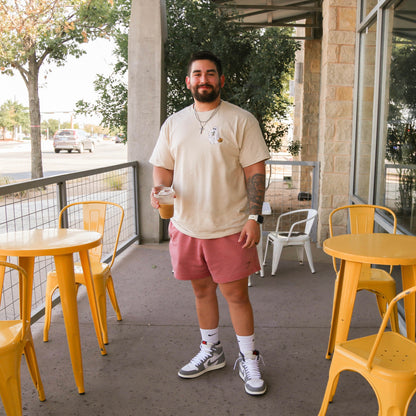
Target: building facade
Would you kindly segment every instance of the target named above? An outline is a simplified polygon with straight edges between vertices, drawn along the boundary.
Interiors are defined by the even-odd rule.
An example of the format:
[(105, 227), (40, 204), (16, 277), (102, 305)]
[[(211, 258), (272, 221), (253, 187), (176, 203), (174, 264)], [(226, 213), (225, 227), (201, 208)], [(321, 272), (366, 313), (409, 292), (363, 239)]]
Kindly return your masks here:
[[(328, 235), (328, 215), (334, 208), (350, 203), (376, 204), (389, 207), (396, 213), (400, 232), (415, 234), (414, 212), (416, 161), (415, 113), (416, 87), (415, 68), (416, 60), (416, 2), (412, 0), (386, 1), (378, 0), (323, 0), (322, 5), (322, 39), (305, 40), (298, 57), (297, 69), (302, 68), (304, 77), (296, 76), (297, 86), (296, 105), (302, 108), (296, 112), (295, 127), (295, 138), (306, 144), (302, 151), (302, 159), (308, 160), (317, 157), (321, 165), (318, 241), (322, 242)], [(386, 231), (392, 230), (387, 220), (379, 216), (378, 221)], [(347, 226), (343, 223), (337, 226), (342, 230)]]

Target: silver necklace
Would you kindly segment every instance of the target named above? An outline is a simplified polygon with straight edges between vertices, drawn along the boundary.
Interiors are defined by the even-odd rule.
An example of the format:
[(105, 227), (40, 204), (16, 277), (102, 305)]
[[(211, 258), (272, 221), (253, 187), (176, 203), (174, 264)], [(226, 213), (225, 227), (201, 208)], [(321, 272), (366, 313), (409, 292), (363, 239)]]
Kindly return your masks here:
[(194, 113), (196, 118), (200, 125), (200, 133), (201, 135), (206, 125), (214, 116), (218, 111), (221, 104), (221, 100), (220, 103), (218, 105), (207, 120), (206, 121), (202, 121), (199, 117), (199, 116), (195, 108), (195, 103), (193, 106)]

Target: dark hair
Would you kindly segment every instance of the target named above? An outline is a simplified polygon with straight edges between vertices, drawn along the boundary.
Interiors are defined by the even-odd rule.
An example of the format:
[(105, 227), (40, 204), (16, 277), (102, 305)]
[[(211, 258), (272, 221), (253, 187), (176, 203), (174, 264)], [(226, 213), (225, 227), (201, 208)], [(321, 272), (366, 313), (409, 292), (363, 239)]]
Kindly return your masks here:
[(190, 75), (191, 67), (194, 61), (201, 60), (209, 60), (215, 63), (218, 74), (220, 77), (222, 74), (222, 64), (220, 59), (210, 51), (200, 51), (192, 54), (187, 67), (187, 74)]

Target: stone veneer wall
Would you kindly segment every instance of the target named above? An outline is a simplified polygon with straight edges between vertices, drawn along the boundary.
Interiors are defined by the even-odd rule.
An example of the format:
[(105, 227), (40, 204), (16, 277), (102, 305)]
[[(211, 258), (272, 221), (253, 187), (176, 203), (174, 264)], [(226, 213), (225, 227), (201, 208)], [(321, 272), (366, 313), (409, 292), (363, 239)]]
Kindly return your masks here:
[[(313, 40), (305, 40), (303, 47), (304, 58), (303, 71), (303, 101), (301, 143), (302, 143), (301, 160), (306, 161), (318, 161), (319, 120), (319, 106), (320, 94), (321, 72), (321, 51), (322, 43), (321, 39), (315, 39)], [(300, 189), (311, 189), (312, 179), (311, 170), (307, 168), (301, 168), (301, 185)], [(306, 29), (306, 36), (310, 35), (311, 29)]]
[(319, 107), (321, 76), (321, 52), (322, 42), (319, 38), (318, 40), (305, 40), (304, 45), (304, 54), (305, 58), (303, 84), (303, 117), (302, 140), (302, 160), (311, 161), (317, 160), (318, 156), (319, 119)]
[[(323, 0), (323, 27), (321, 69), (321, 79), (319, 121), (318, 159), (321, 165), (320, 182), (318, 242), (322, 243), (329, 235), (328, 217), (330, 212), (335, 208), (349, 203), (350, 181), (352, 134), (353, 98), (355, 54), (357, 0)], [(344, 223), (339, 226), (342, 232), (346, 232), (346, 224)]]

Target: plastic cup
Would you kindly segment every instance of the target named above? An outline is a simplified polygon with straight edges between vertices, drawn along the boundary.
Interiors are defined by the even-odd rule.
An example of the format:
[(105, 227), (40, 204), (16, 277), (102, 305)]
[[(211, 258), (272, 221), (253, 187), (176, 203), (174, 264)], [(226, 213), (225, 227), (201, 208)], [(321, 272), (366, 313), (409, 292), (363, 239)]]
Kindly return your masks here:
[(164, 187), (158, 192), (160, 193), (153, 195), (158, 199), (159, 203), (159, 214), (162, 219), (168, 219), (172, 217), (174, 213), (174, 190), (170, 187)]

